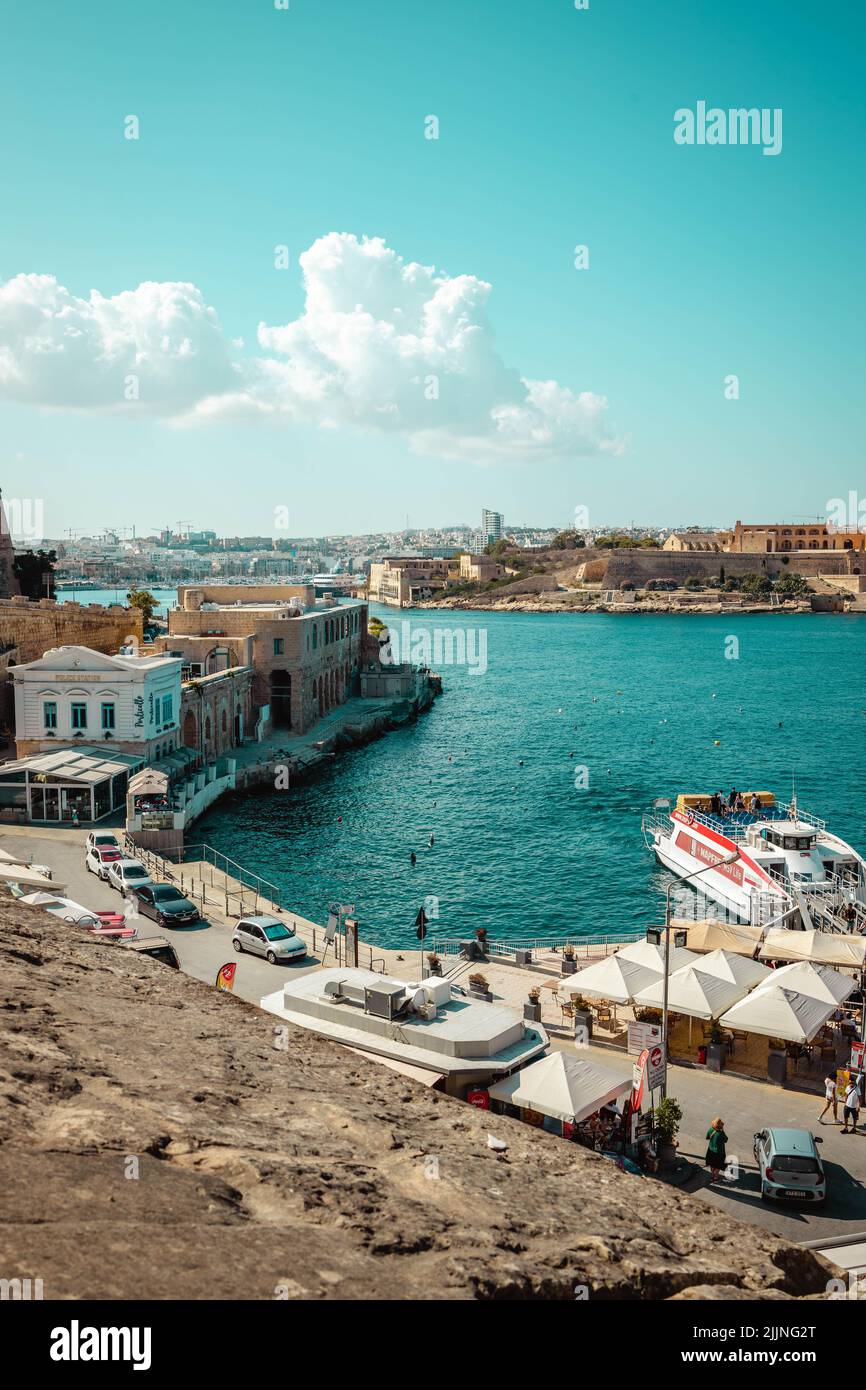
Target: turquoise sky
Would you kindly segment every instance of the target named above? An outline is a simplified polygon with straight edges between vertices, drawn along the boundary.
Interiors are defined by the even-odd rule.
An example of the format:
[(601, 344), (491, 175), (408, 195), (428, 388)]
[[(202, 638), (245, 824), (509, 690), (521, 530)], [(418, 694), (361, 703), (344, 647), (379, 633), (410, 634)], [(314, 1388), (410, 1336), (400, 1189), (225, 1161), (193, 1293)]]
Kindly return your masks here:
[[(291, 535), (473, 521), (484, 504), (517, 523), (564, 524), (583, 505), (593, 524), (718, 522), (822, 515), (830, 498), (866, 488), (862, 460), (864, 428), (864, 18), (859, 5), (731, 1), (722, 5), (595, 0), (582, 12), (569, 0), (367, 0), (294, 0), (281, 12), (268, 0), (142, 0), (134, 6), (90, 0), (82, 7), (51, 1), (7, 8), (0, 54), (0, 282), (27, 273), (53, 276), (75, 296), (113, 296), (149, 280), (194, 283), (242, 357), (258, 357), (257, 324), (288, 325), (305, 307), (298, 254), (330, 232), (381, 238), (402, 259), (491, 283), (485, 318), (502, 360), (522, 376), (606, 396), (605, 429), (620, 440), (620, 452), (551, 447), (543, 458), (491, 451), (481, 460), (420, 450), (408, 431), (261, 414), (190, 423), (91, 404), (72, 387), (78, 409), (60, 408), (50, 391), (23, 399), (14, 379), (19, 342), (0, 318), (0, 473), (5, 495), (45, 497), (46, 530), (137, 524), (140, 530), (184, 519), (222, 531), (273, 533), (274, 507), (289, 505)], [(756, 147), (680, 147), (673, 142), (674, 110), (697, 104), (783, 108), (783, 150), (773, 159)], [(574, 270), (574, 245), (589, 245), (590, 270)], [(274, 269), (274, 245), (290, 247), (291, 269)], [(123, 139), (127, 114), (140, 117), (140, 140)], [(424, 140), (424, 118), (439, 116), (440, 139)], [(725, 399), (727, 375), (739, 376), (740, 399)]]

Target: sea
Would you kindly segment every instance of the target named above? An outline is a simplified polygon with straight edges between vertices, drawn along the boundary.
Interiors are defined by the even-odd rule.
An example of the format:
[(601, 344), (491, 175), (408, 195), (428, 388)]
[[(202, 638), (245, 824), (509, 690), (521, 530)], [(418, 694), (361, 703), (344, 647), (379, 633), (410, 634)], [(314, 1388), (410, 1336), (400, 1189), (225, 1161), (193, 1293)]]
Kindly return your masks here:
[[(819, 816), (863, 853), (866, 849), (866, 617), (859, 615), (538, 614), (392, 609), (370, 605), (409, 656), (428, 660), (443, 678), (443, 694), (420, 719), (326, 764), (303, 783), (226, 798), (192, 828), (189, 839), (210, 845), (282, 889), (284, 901), (311, 920), (323, 921), (332, 903), (354, 907), (364, 939), (395, 947), (414, 943), (414, 922), (422, 904), (429, 918), (429, 939), (470, 937), (482, 925), (490, 937), (513, 940), (616, 935), (661, 921), (669, 877), (645, 847), (640, 820), (656, 799), (688, 792), (768, 789)], [(675, 884), (672, 901), (679, 916), (702, 915), (708, 906), (691, 887)], [(126, 589), (58, 593), (60, 601), (125, 602)], [(163, 613), (177, 600), (175, 589), (153, 590)]]
[[(657, 798), (692, 792), (767, 789), (828, 820), (832, 830), (866, 851), (866, 618), (857, 615), (537, 614), (428, 610), (401, 613), (373, 606), (372, 610), (443, 676), (443, 695), (417, 721), (329, 762), (303, 784), (231, 797), (218, 804), (190, 833), (282, 888), (284, 903), (322, 923), (332, 903), (354, 908), (364, 940), (394, 947), (415, 945), (415, 919), (426, 903), (430, 941), (471, 936), (482, 926), (492, 939), (522, 940), (615, 935), (662, 921), (668, 878), (645, 847), (640, 819)], [(678, 915), (704, 914), (691, 888), (677, 883), (673, 900)]]

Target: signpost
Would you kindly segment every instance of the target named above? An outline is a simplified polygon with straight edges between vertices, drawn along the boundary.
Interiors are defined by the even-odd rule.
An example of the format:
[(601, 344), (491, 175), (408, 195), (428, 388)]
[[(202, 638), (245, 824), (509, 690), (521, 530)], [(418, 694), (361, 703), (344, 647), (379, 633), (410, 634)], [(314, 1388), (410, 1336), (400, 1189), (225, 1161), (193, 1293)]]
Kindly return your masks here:
[(427, 933), (427, 917), (423, 904), (417, 913), (415, 921), (416, 932), (416, 936), (421, 944), (421, 952), (420, 973), (422, 981), (425, 977), (424, 954), (423, 943)]

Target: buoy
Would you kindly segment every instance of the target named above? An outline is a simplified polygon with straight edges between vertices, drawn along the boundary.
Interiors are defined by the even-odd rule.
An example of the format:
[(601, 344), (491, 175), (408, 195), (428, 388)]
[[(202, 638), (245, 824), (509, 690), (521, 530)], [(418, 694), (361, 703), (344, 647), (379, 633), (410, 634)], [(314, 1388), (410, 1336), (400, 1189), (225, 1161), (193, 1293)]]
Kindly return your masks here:
[(720, 740), (716, 739), (715, 741), (714, 739), (714, 746), (720, 746)]
[(342, 817), (340, 816), (338, 817), (337, 818), (337, 823), (342, 823)]

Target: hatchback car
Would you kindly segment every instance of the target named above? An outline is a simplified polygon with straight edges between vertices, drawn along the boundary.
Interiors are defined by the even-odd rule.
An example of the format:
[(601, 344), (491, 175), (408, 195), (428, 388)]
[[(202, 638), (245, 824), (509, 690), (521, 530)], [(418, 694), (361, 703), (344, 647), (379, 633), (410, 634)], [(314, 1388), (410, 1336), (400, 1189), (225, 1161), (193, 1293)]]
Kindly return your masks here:
[(201, 919), (198, 908), (175, 887), (169, 884), (148, 884), (134, 890), (140, 913), (155, 920), (164, 926), (183, 925), (197, 922)]
[(782, 1199), (822, 1203), (826, 1197), (826, 1178), (817, 1147), (821, 1140), (814, 1137), (810, 1131), (801, 1129), (768, 1128), (754, 1135), (754, 1153), (760, 1174), (762, 1199)]
[(233, 946), (236, 952), (245, 951), (262, 956), (272, 964), (278, 961), (298, 960), (306, 956), (306, 946), (302, 939), (276, 918), (264, 915), (242, 918), (235, 928), (233, 935)]
[(109, 864), (106, 880), (111, 886), (122, 892), (133, 890), (151, 883), (150, 877), (145, 867), (137, 860), (129, 858), (121, 858)]
[(85, 867), (90, 872), (96, 873), (98, 877), (104, 880), (107, 879), (109, 865), (124, 858), (119, 848), (107, 846), (95, 846), (87, 850), (85, 858)]
[(96, 847), (113, 848), (119, 851), (121, 847), (117, 837), (114, 833), (106, 831), (90, 831), (86, 837), (85, 846), (87, 852)]

